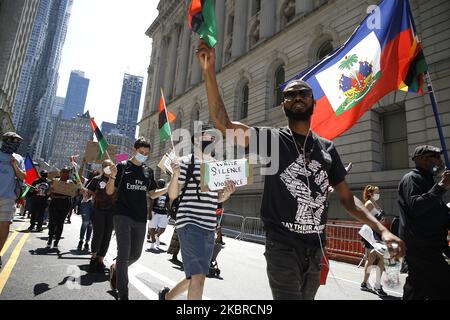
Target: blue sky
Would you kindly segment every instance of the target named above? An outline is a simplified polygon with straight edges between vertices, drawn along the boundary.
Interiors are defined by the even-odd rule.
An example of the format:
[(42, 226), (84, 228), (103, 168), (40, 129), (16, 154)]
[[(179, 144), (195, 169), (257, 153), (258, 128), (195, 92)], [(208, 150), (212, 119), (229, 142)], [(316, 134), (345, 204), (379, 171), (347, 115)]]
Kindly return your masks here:
[(116, 122), (120, 99), (123, 77), (125, 72), (137, 75), (144, 76), (144, 84), (141, 99), (139, 118), (140, 120), (145, 92), (147, 76), (147, 68), (150, 62), (151, 48), (151, 39), (144, 34), (146, 30), (157, 16), (158, 12), (156, 8), (159, 0), (74, 0), (67, 36), (63, 49), (61, 63), (59, 71), (58, 96), (65, 97), (71, 70), (80, 70), (85, 72), (86, 77), (90, 79), (90, 84), (87, 98), (85, 111), (89, 109), (91, 114), (99, 125), (104, 121)]

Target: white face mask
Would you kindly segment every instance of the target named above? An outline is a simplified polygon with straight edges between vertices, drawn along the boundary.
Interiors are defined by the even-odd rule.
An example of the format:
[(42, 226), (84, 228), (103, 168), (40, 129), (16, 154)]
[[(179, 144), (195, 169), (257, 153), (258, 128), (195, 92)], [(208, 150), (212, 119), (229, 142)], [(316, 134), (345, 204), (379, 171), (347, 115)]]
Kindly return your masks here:
[(104, 174), (109, 175), (111, 174), (111, 170), (110, 166), (108, 166), (104, 168), (103, 169)]
[(138, 162), (143, 163), (148, 159), (148, 156), (145, 156), (138, 152), (137, 152), (135, 156), (135, 158)]
[(380, 196), (381, 195), (377, 193), (372, 196), (372, 197), (375, 201), (379, 200)]

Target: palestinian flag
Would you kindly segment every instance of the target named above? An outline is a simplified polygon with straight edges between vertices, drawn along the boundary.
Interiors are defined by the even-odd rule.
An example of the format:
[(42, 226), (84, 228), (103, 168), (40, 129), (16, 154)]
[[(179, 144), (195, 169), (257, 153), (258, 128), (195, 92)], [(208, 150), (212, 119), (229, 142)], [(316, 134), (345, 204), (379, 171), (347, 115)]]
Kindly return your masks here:
[(162, 142), (170, 138), (171, 136), (171, 132), (170, 123), (171, 123), (176, 119), (175, 115), (167, 111), (163, 92), (161, 88), (161, 93), (159, 109), (159, 125), (160, 141)]
[(36, 168), (34, 166), (31, 156), (28, 154), (27, 153), (25, 160), (25, 164), (26, 176), (24, 182), (26, 184), (30, 186), (32, 185), (34, 181), (40, 177), (38, 172)]
[(99, 145), (100, 151), (100, 156), (101, 156), (106, 152), (108, 145), (107, 141), (106, 140), (95, 122), (93, 117), (90, 117), (91, 126), (94, 133), (97, 139)]
[(189, 28), (200, 35), (200, 38), (204, 40), (210, 48), (214, 48), (218, 41), (217, 23), (216, 20), (215, 11), (214, 0), (192, 0), (189, 9), (189, 13), (188, 17), (189, 21)]

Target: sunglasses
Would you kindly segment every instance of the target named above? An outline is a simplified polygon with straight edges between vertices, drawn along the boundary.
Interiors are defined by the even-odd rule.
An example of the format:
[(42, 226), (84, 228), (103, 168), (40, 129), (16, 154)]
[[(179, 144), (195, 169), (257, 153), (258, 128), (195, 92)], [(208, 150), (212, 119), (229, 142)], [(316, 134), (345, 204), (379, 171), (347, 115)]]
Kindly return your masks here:
[(313, 96), (313, 95), (312, 91), (308, 90), (291, 90), (293, 91), (288, 91), (284, 93), (284, 97), (286, 100), (290, 100), (294, 99), (298, 95), (303, 98), (312, 98)]

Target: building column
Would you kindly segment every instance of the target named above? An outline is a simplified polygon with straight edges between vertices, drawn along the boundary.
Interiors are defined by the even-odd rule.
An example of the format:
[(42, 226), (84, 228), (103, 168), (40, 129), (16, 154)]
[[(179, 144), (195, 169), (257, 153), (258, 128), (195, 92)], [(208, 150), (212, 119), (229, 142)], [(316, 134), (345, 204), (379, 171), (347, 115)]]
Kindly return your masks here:
[[(195, 50), (195, 46), (193, 49), (194, 53), (193, 51), (194, 58), (193, 56), (193, 62), (191, 68), (191, 77), (190, 82), (191, 86), (193, 86), (201, 81), (202, 72), (196, 56)], [(195, 38), (192, 38), (192, 43), (195, 43)], [(192, 35), (192, 37), (194, 37), (193, 33), (191, 33)]]
[(219, 71), (221, 69), (222, 65), (223, 46), (225, 30), (225, 18), (226, 12), (225, 5), (225, 1), (216, 1), (216, 6), (215, 11), (217, 19), (218, 41), (218, 43), (216, 47), (216, 71)]
[(248, 20), (248, 8), (249, 2), (246, 0), (236, 0), (235, 5), (235, 15), (233, 31), (232, 50), (232, 59), (236, 59), (245, 53), (246, 49), (247, 28)]
[(163, 89), (165, 95), (169, 100), (172, 96), (174, 84), (174, 79), (176, 66), (177, 56), (177, 51), (179, 36), (180, 27), (176, 24), (172, 30), (171, 33), (169, 45), (169, 53), (168, 51), (169, 57), (167, 62), (166, 73), (164, 83)]
[(295, 0), (295, 4), (296, 14), (297, 15), (301, 14), (302, 15), (312, 11), (314, 6), (314, 1), (308, 0)]
[(276, 11), (276, 2), (273, 0), (261, 0), (260, 24), (260, 38), (263, 39), (269, 38), (275, 33), (276, 29), (275, 17)]
[(158, 54), (158, 58), (156, 62), (156, 70), (154, 80), (153, 89), (152, 91), (153, 93), (151, 101), (151, 109), (153, 113), (158, 110), (160, 95), (160, 89), (163, 83), (165, 71), (166, 61), (167, 44), (166, 40), (163, 36), (159, 43)]
[(179, 54), (179, 62), (177, 74), (176, 85), (176, 90), (175, 94), (176, 96), (180, 95), (184, 93), (186, 88), (186, 81), (188, 69), (189, 56), (190, 42), (190, 38), (191, 32), (188, 27), (188, 21), (186, 18), (183, 28), (181, 51)]

